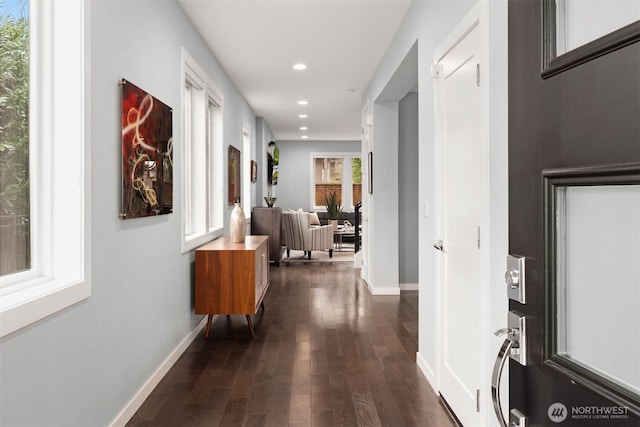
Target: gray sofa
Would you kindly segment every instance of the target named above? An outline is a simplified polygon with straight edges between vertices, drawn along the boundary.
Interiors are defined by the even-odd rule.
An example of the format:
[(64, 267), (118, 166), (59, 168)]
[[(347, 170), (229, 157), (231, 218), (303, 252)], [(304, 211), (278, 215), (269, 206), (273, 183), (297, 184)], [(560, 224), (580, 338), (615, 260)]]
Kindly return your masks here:
[[(355, 224), (355, 212), (341, 212), (338, 221), (339, 224), (343, 224), (344, 220), (348, 220), (351, 224)], [(328, 214), (326, 211), (317, 211), (318, 217), (322, 225), (326, 225), (329, 223)]]
[[(353, 225), (355, 225), (355, 212), (345, 212), (341, 212), (338, 220), (338, 224), (342, 225), (346, 219)], [(329, 223), (328, 214), (326, 211), (317, 211), (318, 217), (322, 225), (325, 225)], [(355, 238), (354, 236), (343, 236), (342, 238), (344, 242), (354, 242)], [(362, 225), (361, 217), (359, 224)]]

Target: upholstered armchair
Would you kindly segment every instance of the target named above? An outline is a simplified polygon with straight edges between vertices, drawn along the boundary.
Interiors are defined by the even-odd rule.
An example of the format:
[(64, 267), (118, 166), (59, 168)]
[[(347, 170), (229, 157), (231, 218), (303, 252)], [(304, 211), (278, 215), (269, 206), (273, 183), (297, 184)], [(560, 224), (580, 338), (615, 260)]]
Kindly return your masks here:
[(310, 260), (311, 254), (313, 250), (329, 250), (329, 256), (332, 257), (333, 253), (333, 229), (331, 225), (313, 227), (309, 228), (309, 221), (307, 212), (301, 213), (283, 212), (282, 217), (282, 226), (284, 238), (284, 243), (287, 250), (287, 257), (290, 257), (290, 250), (303, 250)]

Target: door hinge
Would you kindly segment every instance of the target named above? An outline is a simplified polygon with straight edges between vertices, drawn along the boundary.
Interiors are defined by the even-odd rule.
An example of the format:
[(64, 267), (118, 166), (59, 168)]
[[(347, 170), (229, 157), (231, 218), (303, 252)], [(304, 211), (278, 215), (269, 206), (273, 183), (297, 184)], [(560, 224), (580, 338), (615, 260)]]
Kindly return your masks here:
[(439, 65), (437, 64), (430, 66), (430, 74), (431, 78), (437, 79), (439, 76)]
[(480, 64), (476, 64), (476, 85), (479, 86), (480, 86)]
[(476, 391), (476, 412), (479, 413), (480, 411), (480, 391), (478, 388)]
[(481, 228), (479, 225), (477, 228), (477, 248), (480, 249), (481, 245)]

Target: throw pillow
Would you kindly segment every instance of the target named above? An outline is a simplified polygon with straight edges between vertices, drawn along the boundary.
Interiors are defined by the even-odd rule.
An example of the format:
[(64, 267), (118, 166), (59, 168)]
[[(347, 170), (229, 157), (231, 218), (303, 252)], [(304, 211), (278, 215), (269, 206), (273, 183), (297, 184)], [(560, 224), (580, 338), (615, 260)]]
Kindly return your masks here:
[(312, 212), (308, 214), (309, 216), (309, 226), (317, 226), (321, 225), (318, 215), (316, 212)]

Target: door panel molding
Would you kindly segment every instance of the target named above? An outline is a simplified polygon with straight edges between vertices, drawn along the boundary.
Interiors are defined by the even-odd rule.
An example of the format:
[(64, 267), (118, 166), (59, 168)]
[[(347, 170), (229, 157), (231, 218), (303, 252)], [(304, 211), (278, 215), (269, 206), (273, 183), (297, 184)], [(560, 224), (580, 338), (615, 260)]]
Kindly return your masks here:
[(636, 42), (640, 41), (640, 21), (635, 22), (620, 29), (561, 55), (557, 55), (556, 46), (557, 41), (556, 24), (556, 9), (555, 0), (543, 0), (542, 25), (543, 42), (542, 63), (542, 78), (545, 79), (614, 51)]
[[(559, 255), (557, 246), (558, 236), (558, 201), (557, 196), (559, 189), (571, 187), (637, 185), (640, 184), (640, 163), (574, 168), (550, 169), (542, 171), (544, 194), (544, 221), (545, 273), (545, 301), (546, 309), (544, 349), (544, 366), (582, 385), (588, 389), (611, 400), (619, 405), (627, 407), (632, 412), (640, 415), (640, 395), (579, 363), (561, 354), (559, 342), (562, 338), (558, 331), (560, 320), (558, 315), (561, 303), (558, 296), (558, 272), (557, 260)], [(622, 347), (624, 343), (620, 343), (620, 348), (612, 351), (623, 351)]]

